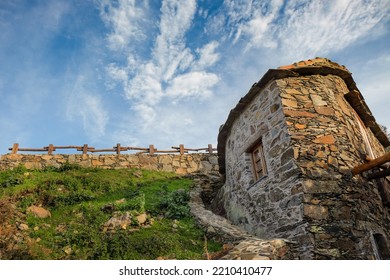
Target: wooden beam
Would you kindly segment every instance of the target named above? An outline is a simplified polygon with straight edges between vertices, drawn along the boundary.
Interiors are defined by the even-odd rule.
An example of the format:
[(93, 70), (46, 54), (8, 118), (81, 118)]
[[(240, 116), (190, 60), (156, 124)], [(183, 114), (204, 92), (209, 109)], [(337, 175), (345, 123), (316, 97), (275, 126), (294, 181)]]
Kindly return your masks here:
[(94, 149), (89, 152), (95, 153), (102, 152), (114, 152), (117, 150), (115, 149)]
[(379, 157), (368, 162), (355, 167), (352, 170), (352, 174), (355, 175), (356, 175), (369, 170), (373, 168), (377, 167), (385, 163), (390, 162), (390, 152), (388, 152), (382, 156)]
[(381, 171), (370, 174), (368, 174), (368, 179), (376, 179), (385, 177), (390, 176), (390, 168), (387, 169), (382, 171)]
[(37, 152), (42, 152), (40, 151), (45, 152), (48, 150), (44, 148), (19, 148), (18, 151), (26, 151)]

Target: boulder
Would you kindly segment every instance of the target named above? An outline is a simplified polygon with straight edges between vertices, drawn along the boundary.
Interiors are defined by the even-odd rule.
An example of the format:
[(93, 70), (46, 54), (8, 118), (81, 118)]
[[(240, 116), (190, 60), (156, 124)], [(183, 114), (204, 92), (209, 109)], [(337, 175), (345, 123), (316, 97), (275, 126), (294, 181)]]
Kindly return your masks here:
[(43, 207), (33, 205), (29, 207), (28, 207), (26, 211), (28, 213), (30, 213), (39, 218), (44, 218), (51, 217), (51, 215), (50, 211), (43, 208)]

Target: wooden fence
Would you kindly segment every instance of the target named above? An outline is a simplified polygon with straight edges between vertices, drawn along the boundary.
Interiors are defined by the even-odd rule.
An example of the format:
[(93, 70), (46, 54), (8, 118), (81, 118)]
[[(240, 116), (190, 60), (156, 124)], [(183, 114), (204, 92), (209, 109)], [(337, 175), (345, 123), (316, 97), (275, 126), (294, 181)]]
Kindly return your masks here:
[(82, 152), (84, 154), (90, 153), (109, 152), (114, 152), (119, 155), (122, 152), (131, 150), (140, 151), (137, 153), (143, 153), (151, 155), (161, 153), (179, 153), (182, 155), (186, 153), (193, 152), (201, 152), (203, 151), (211, 154), (217, 151), (217, 149), (213, 148), (210, 143), (207, 148), (199, 148), (195, 149), (191, 148), (185, 148), (183, 144), (176, 146), (171, 147), (173, 150), (159, 150), (153, 145), (151, 145), (147, 148), (132, 147), (126, 146), (122, 146), (118, 143), (117, 145), (112, 148), (102, 149), (96, 149), (85, 144), (82, 146), (55, 146), (51, 144), (42, 148), (20, 148), (18, 143), (15, 143), (12, 148), (9, 148), (12, 154), (16, 154), (20, 151), (33, 152), (46, 152), (50, 155), (58, 149), (75, 149)]

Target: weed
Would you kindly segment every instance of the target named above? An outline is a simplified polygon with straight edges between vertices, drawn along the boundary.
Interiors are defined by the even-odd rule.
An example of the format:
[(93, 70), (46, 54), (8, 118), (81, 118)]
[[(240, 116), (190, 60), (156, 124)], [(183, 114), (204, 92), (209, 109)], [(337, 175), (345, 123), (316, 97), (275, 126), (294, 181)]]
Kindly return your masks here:
[(118, 204), (115, 205), (115, 209), (119, 211), (131, 210), (135, 210), (140, 213), (146, 212), (145, 211), (145, 194), (143, 193), (141, 193), (137, 196), (133, 197), (129, 200), (126, 200), (125, 202)]
[(174, 192), (168, 193), (164, 196), (160, 202), (160, 209), (165, 210), (165, 215), (167, 218), (174, 219), (180, 219), (188, 216), (189, 215), (189, 211), (190, 209), (188, 204), (190, 196), (188, 191), (181, 189), (175, 191)]

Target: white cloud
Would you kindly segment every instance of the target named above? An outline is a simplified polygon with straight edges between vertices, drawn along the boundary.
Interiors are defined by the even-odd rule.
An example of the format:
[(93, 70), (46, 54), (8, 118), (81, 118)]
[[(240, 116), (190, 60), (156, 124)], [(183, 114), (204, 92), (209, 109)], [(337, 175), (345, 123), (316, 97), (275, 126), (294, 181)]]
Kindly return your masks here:
[(194, 69), (203, 69), (209, 67), (213, 65), (220, 59), (220, 55), (216, 52), (216, 48), (220, 45), (217, 41), (212, 41), (204, 46), (203, 48), (199, 49), (197, 49), (197, 53), (199, 54), (199, 59), (194, 66)]
[(106, 70), (109, 76), (116, 81), (125, 82), (128, 80), (128, 74), (126, 70), (117, 66), (117, 65), (114, 64), (112, 63), (107, 66)]
[(206, 98), (211, 96), (213, 92), (209, 89), (216, 84), (220, 80), (216, 74), (204, 72), (191, 72), (176, 77), (173, 79), (166, 91), (167, 95), (171, 97), (193, 97)]
[[(196, 0), (187, 1), (165, 0), (161, 6), (160, 13), (159, 32), (156, 37), (148, 37), (153, 46), (151, 57), (142, 57), (129, 48), (128, 64), (124, 66), (110, 64), (107, 68), (108, 74), (115, 80), (121, 82), (125, 96), (140, 119), (145, 124), (152, 124), (157, 115), (156, 108), (164, 99), (169, 98), (173, 103), (182, 98), (198, 98), (203, 99), (212, 95), (212, 88), (219, 80), (218, 75), (207, 70), (221, 58), (217, 52), (218, 43), (213, 41), (204, 45), (193, 51), (187, 46), (186, 34), (191, 27), (197, 9)], [(135, 2), (120, 2), (130, 7), (123, 9), (137, 9)], [(129, 23), (121, 25), (134, 25), (133, 19), (127, 19)], [(116, 26), (112, 25), (112, 34), (117, 34)], [(115, 13), (105, 13), (112, 18)], [(114, 19), (106, 19), (108, 23)]]
[(110, 48), (117, 51), (126, 49), (132, 41), (139, 41), (146, 38), (142, 24), (145, 23), (146, 15), (145, 9), (147, 9), (147, 2), (143, 1), (143, 5), (135, 5), (139, 2), (135, 0), (120, 0), (116, 2), (113, 2), (109, 0), (102, 0), (100, 3), (100, 9), (102, 18), (106, 23), (108, 25), (112, 27), (112, 31), (107, 38)]
[(151, 106), (144, 104), (139, 103), (141, 104), (136, 104), (134, 107), (135, 111), (137, 112), (141, 119), (142, 123), (141, 127), (144, 126), (146, 126), (155, 121), (156, 117), (156, 113), (154, 109)]
[(286, 17), (283, 24), (278, 27), (278, 34), (276, 38), (280, 47), (284, 51), (290, 56), (294, 56), (302, 58), (325, 54), (343, 49), (363, 36), (367, 36), (371, 29), (381, 21), (389, 12), (389, 1), (361, 1), (351, 0), (334, 2), (316, 1), (308, 2), (303, 6), (298, 2), (289, 2), (286, 8)]
[(225, 2), (226, 22), (230, 29), (229, 33), (233, 43), (237, 43), (241, 38), (246, 50), (254, 48), (274, 48), (278, 47), (282, 54), (289, 59), (305, 59), (309, 57), (326, 54), (343, 49), (364, 36), (368, 35), (375, 26), (389, 14), (390, 8), (389, 0), (372, 1), (368, 0), (308, 1), (297, 0), (287, 1), (278, 0), (268, 1), (255, 0), (237, 1), (230, 0)]
[[(279, 66), (280, 61), (291, 62), (316, 56), (327, 56), (347, 47), (363, 38), (367, 38), (384, 20), (389, 11), (388, 2), (382, 0), (374, 1), (358, 0), (320, 1), (246, 0), (240, 1), (226, 0), (219, 10), (213, 9), (207, 10), (205, 2), (167, 0), (161, 1), (160, 14), (148, 18), (148, 24), (154, 23), (154, 32), (147, 32), (142, 23), (144, 19), (122, 15), (118, 19), (112, 18), (122, 9), (134, 12), (138, 9), (144, 16), (149, 7), (136, 1), (121, 1), (115, 6), (108, 6), (113, 12), (104, 12), (105, 21), (112, 31), (107, 38), (114, 38), (118, 48), (111, 47), (116, 61), (122, 55), (125, 59), (120, 63), (112, 63), (107, 66), (107, 72), (113, 81), (121, 85), (124, 97), (134, 113), (131, 127), (121, 126), (115, 135), (130, 136), (135, 133), (142, 132), (142, 138), (149, 139), (156, 135), (172, 140), (181, 137), (189, 124), (196, 123), (205, 115), (214, 117), (213, 121), (225, 120), (221, 112), (227, 112), (237, 101), (237, 94), (244, 94), (248, 88), (267, 68)], [(221, 98), (214, 107), (202, 108), (196, 113), (189, 113), (206, 99), (217, 96)], [(199, 35), (199, 21), (194, 25), (195, 16), (202, 17), (204, 34)], [(201, 41), (192, 40), (194, 33)], [(116, 40), (118, 33), (123, 40)], [(202, 134), (202, 127), (195, 132)], [(188, 138), (190, 133), (185, 133), (184, 137)], [(129, 27), (125, 31), (121, 27)]]
[(100, 96), (96, 94), (90, 92), (84, 87), (85, 79), (83, 76), (79, 76), (76, 81), (73, 90), (69, 93), (67, 102), (66, 107), (66, 116), (69, 121), (81, 121), (83, 125), (83, 128), (89, 137), (94, 138), (102, 137), (105, 133), (106, 126), (108, 122), (108, 115), (104, 108), (102, 100)]

